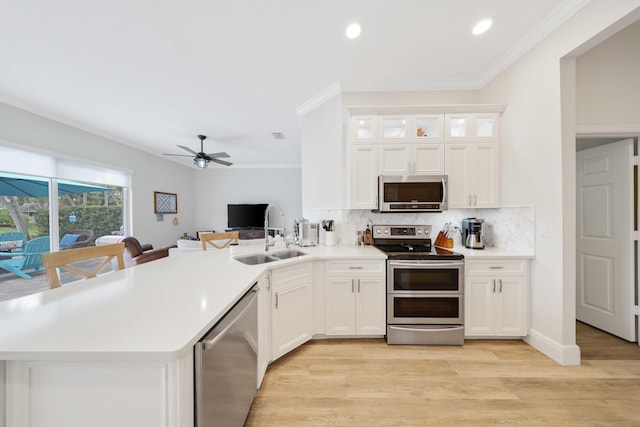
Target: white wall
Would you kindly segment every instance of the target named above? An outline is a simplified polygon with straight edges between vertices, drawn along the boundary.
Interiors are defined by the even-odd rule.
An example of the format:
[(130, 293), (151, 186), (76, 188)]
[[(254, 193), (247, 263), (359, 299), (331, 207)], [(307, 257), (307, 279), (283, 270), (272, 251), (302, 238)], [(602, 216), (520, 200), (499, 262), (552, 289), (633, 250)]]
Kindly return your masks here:
[(338, 95), (327, 101), (300, 118), (301, 130), (301, 146), (302, 186), (302, 209), (304, 213), (316, 209), (339, 209), (346, 205), (346, 153), (343, 122), (342, 117), (342, 97)]
[(577, 126), (594, 126), (613, 125), (622, 127), (633, 126), (639, 129), (640, 119), (640, 23), (636, 23), (624, 29), (578, 57), (576, 61), (576, 104)]
[[(265, 203), (278, 205), (285, 213), (285, 226), (287, 233), (291, 232), (294, 219), (301, 217), (301, 170), (297, 168), (277, 168), (251, 169), (215, 168), (201, 171), (196, 174), (195, 187), (196, 194), (195, 209), (196, 213), (195, 228), (180, 230), (191, 235), (199, 230), (211, 230), (222, 231), (227, 228), (227, 203)], [(280, 220), (279, 215), (271, 216), (271, 221), (275, 227), (280, 227)]]
[[(132, 234), (144, 243), (150, 243), (157, 247), (174, 244), (181, 234), (180, 229), (194, 229), (194, 170), (178, 164), (96, 135), (0, 102), (0, 138), (16, 148), (51, 154), (57, 157), (129, 171), (132, 177), (131, 189), (132, 195)], [(158, 222), (154, 213), (153, 194), (154, 190), (178, 194), (178, 215), (165, 215), (165, 221)], [(173, 226), (172, 219), (177, 216), (179, 220), (179, 226)]]
[(579, 364), (579, 351), (575, 344), (575, 116), (573, 99), (561, 99), (574, 93), (570, 86), (563, 92), (561, 84), (572, 85), (576, 80), (571, 74), (571, 60), (562, 74), (561, 59), (580, 47), (639, 6), (640, 1), (609, 2), (592, 1), (542, 42), (480, 91), (480, 101), (486, 103), (506, 103), (508, 106), (504, 114), (502, 199), (504, 204), (518, 205), (531, 204), (536, 205), (536, 228), (549, 227), (550, 237), (542, 237), (539, 232), (536, 239), (536, 257), (533, 263), (531, 295), (532, 327), (528, 342), (563, 364)]

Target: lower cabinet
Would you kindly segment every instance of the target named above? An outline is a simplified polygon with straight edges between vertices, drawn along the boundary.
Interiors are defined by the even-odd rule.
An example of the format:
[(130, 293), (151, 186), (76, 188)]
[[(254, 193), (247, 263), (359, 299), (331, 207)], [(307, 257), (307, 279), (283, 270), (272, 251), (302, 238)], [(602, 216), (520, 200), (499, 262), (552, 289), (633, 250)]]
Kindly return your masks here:
[(271, 299), (271, 343), (272, 361), (312, 338), (313, 332), (312, 276), (311, 275), (311, 263), (306, 262), (274, 269), (270, 273)]
[(385, 266), (384, 261), (350, 261), (326, 261), (325, 335), (355, 336), (376, 335), (384, 335), (386, 331), (386, 313)]
[(465, 260), (465, 337), (496, 337), (500, 336), (509, 337), (525, 336), (528, 332), (528, 282), (528, 259), (491, 259), (485, 258), (481, 260)]

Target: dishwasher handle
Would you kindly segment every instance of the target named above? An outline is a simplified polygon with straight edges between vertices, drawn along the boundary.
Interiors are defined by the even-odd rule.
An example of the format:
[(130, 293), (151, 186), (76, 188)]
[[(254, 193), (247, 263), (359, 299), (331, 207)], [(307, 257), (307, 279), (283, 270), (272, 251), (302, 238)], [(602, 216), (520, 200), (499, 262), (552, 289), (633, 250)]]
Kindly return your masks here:
[[(229, 316), (232, 316), (231, 322), (223, 326), (218, 331), (216, 326), (201, 342), (202, 348), (205, 350), (210, 350), (218, 343), (241, 318), (243, 318), (247, 311), (251, 309), (251, 305), (257, 297), (258, 289), (255, 287), (247, 293), (236, 305), (230, 312), (226, 314), (223, 320)], [(242, 310), (236, 314), (237, 310)]]

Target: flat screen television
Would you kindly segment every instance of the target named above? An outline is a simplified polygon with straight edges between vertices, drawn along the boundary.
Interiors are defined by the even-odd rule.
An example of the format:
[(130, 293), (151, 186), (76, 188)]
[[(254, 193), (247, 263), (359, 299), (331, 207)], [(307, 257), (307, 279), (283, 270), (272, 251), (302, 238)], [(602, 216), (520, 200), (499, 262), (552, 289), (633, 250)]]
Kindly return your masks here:
[(265, 211), (268, 205), (269, 204), (228, 204), (228, 228), (232, 229), (253, 228), (264, 228), (264, 219)]

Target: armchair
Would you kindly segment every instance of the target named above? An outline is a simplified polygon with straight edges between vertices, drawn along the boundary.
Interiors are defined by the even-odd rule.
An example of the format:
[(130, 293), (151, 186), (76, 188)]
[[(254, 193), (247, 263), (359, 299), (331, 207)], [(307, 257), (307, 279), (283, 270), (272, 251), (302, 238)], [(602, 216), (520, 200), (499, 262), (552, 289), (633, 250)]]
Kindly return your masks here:
[(98, 238), (95, 242), (97, 246), (108, 244), (123, 242), (125, 243), (124, 260), (125, 268), (145, 263), (165, 257), (169, 256), (169, 249), (176, 246), (171, 246), (159, 249), (153, 249), (153, 246), (149, 244), (141, 245), (139, 241), (134, 237), (114, 236), (103, 236)]

